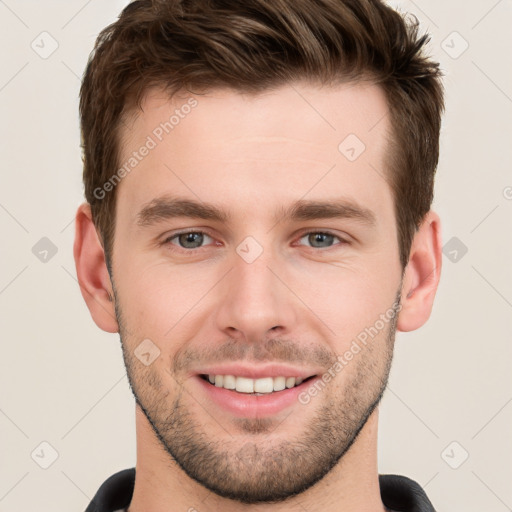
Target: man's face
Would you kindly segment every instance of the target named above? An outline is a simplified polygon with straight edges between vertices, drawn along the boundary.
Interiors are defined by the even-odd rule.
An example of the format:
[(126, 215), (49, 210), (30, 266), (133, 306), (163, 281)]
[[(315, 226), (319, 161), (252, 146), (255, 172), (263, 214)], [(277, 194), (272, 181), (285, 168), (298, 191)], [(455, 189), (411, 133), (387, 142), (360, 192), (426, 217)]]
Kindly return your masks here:
[[(137, 162), (119, 185), (112, 267), (116, 309), (128, 377), (137, 401), (162, 446), (191, 478), (220, 495), (247, 503), (282, 500), (306, 489), (326, 475), (348, 449), (380, 399), (386, 384), (392, 356), (395, 321), (378, 322), (396, 303), (402, 284), (392, 192), (383, 176), (389, 126), (385, 96), (375, 85), (351, 85), (323, 89), (304, 85), (287, 86), (256, 96), (216, 90), (187, 103), (190, 96), (175, 97), (170, 103), (163, 93), (153, 90), (144, 101), (143, 110), (123, 127), (121, 166), (137, 151)], [(272, 375), (315, 377), (297, 387), (259, 396), (215, 387), (199, 375), (217, 373), (244, 376), (247, 371), (262, 368)], [(160, 206), (148, 211), (154, 198), (171, 198), (215, 206), (226, 218), (206, 218), (167, 215), (178, 209)], [(330, 202), (345, 206), (340, 216), (326, 215), (327, 208), (313, 207), (309, 203)], [(321, 377), (330, 370), (335, 376), (326, 383)], [(294, 216), (291, 206), (302, 201)], [(173, 116), (172, 125), (161, 126)], [(316, 392), (308, 392), (316, 381)]]

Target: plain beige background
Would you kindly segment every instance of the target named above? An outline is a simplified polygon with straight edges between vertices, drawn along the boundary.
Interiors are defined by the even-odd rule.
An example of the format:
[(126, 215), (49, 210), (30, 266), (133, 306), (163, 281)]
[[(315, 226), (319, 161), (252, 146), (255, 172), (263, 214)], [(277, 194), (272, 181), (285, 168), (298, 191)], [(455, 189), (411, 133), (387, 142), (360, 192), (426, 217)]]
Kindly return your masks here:
[[(0, 275), (0, 298), (2, 349), (0, 368), (0, 512), (67, 512), (84, 510), (102, 482), (113, 473), (135, 465), (134, 403), (125, 375), (118, 335), (103, 333), (94, 324), (79, 291), (73, 262), (74, 214), (83, 197), (78, 117), (78, 93), (81, 75), (98, 32), (114, 20), (127, 1), (73, 0), (66, 1), (0, 0), (0, 130), (1, 159), (0, 222), (2, 237)], [(512, 6), (511, 0), (454, 1), (434, 0), (392, 2), (417, 16), (432, 36), (430, 48), (445, 72), (447, 112), (444, 120), (434, 208), (442, 217), (445, 251), (441, 281), (431, 319), (420, 331), (398, 335), (391, 379), (382, 404), (379, 443), (379, 472), (404, 474), (420, 482), (439, 512), (504, 512), (512, 508), (512, 385), (511, 381), (512, 281), (512, 71), (510, 65)]]

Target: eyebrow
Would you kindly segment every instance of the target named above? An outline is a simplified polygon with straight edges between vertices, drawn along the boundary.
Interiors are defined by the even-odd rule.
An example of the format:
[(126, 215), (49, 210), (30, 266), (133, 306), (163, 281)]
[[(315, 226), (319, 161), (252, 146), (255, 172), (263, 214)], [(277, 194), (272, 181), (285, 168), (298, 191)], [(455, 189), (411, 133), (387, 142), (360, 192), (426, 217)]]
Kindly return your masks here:
[[(374, 212), (351, 201), (345, 198), (341, 199), (320, 201), (316, 200), (298, 200), (286, 208), (282, 206), (275, 212), (274, 221), (278, 222), (282, 220), (300, 221), (324, 219), (338, 219), (345, 218), (352, 219), (372, 227), (376, 225), (376, 216)], [(154, 199), (143, 207), (136, 216), (136, 224), (140, 227), (147, 227), (169, 219), (184, 217), (214, 221), (221, 223), (227, 223), (230, 218), (230, 214), (214, 205), (198, 201), (168, 196), (163, 196)]]

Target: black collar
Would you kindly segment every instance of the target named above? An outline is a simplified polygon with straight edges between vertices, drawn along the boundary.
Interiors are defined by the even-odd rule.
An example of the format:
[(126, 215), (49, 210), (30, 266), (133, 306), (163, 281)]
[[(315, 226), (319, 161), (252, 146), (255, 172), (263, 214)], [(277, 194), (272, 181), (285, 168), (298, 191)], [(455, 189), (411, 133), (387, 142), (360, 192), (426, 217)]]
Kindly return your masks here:
[[(387, 508), (397, 512), (436, 512), (424, 491), (416, 482), (406, 477), (397, 475), (379, 475), (379, 482), (382, 502)], [(132, 498), (135, 480), (135, 468), (130, 468), (119, 472), (111, 476), (102, 484), (85, 512), (113, 512), (129, 506)]]

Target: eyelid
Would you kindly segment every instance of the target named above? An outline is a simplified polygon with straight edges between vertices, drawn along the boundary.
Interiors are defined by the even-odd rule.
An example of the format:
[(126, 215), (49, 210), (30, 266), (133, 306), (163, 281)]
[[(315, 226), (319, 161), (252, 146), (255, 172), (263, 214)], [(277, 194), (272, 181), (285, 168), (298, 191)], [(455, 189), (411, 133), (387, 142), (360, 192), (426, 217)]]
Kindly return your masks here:
[[(173, 249), (179, 252), (192, 253), (208, 247), (209, 246), (202, 246), (198, 248), (190, 249), (183, 248), (178, 245), (171, 243), (171, 240), (183, 234), (196, 233), (204, 234), (215, 241), (215, 238), (208, 229), (202, 228), (189, 228), (166, 235), (160, 245), (173, 245)], [(301, 240), (305, 236), (311, 234), (325, 234), (338, 239), (339, 243), (327, 248), (319, 248), (304, 246), (318, 251), (327, 251), (342, 245), (350, 244), (349, 237), (346, 235), (342, 236), (335, 233), (329, 229), (313, 228), (305, 228), (296, 235), (297, 242)]]
[(209, 237), (215, 241), (215, 237), (206, 229), (202, 228), (190, 228), (169, 234), (164, 236), (163, 240), (160, 245), (165, 245), (170, 244), (174, 246), (178, 249), (186, 252), (190, 252), (199, 250), (204, 248), (207, 246), (203, 246), (195, 249), (186, 249), (174, 244), (171, 244), (171, 240), (180, 236), (180, 235), (192, 233), (198, 233), (203, 234)]
[(339, 235), (332, 231), (328, 229), (314, 229), (308, 228), (303, 231), (299, 233), (298, 238), (299, 242), (304, 236), (311, 234), (319, 234), (317, 233), (328, 235), (338, 239), (341, 242), (330, 247), (320, 249), (313, 247), (308, 248), (326, 251), (333, 248), (340, 246), (340, 245), (349, 244), (348, 236), (343, 236)]

